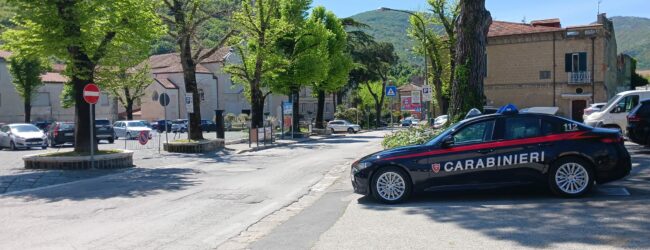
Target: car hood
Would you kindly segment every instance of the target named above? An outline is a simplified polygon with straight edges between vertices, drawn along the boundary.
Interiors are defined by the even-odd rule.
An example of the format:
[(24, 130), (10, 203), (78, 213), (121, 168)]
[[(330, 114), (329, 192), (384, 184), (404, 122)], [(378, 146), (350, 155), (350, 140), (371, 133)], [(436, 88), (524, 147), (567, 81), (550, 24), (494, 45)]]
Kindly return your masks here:
[(41, 138), (45, 135), (41, 132), (15, 132), (14, 135), (25, 138)]
[(128, 130), (133, 131), (150, 131), (151, 129), (147, 127), (129, 127)]
[(379, 160), (391, 157), (399, 156), (427, 151), (428, 146), (422, 145), (415, 145), (411, 146), (407, 146), (390, 149), (377, 152), (362, 158), (361, 160)]

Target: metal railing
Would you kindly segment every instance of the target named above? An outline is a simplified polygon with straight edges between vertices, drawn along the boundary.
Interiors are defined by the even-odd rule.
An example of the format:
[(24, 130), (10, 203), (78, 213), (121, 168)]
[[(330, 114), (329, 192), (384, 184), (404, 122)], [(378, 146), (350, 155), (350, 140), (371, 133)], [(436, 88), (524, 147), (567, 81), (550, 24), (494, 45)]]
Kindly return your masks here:
[(587, 83), (591, 83), (591, 72), (589, 71), (582, 71), (578, 72), (568, 72), (568, 83), (581, 84)]

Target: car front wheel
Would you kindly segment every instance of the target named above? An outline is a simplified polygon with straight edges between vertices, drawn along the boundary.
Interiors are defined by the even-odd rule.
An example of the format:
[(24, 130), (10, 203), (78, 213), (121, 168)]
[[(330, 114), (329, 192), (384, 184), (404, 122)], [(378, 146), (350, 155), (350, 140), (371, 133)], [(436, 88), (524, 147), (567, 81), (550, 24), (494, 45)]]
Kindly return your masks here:
[(553, 164), (549, 173), (549, 185), (552, 192), (557, 195), (570, 198), (582, 196), (592, 188), (594, 184), (594, 179), (590, 164), (586, 161), (582, 159), (573, 157), (566, 157)]
[(381, 202), (392, 204), (399, 203), (407, 199), (411, 191), (411, 183), (408, 181), (409, 179), (403, 171), (396, 167), (387, 167), (379, 170), (373, 177), (371, 184), (371, 190), (374, 198)]

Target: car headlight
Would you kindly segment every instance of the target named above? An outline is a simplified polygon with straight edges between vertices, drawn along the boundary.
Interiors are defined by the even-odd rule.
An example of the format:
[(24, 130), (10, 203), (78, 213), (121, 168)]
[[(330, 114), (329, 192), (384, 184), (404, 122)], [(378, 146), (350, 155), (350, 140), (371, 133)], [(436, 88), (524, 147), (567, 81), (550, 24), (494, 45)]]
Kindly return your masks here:
[(360, 162), (352, 169), (352, 173), (355, 174), (358, 172), (371, 166), (373, 164), (370, 162)]

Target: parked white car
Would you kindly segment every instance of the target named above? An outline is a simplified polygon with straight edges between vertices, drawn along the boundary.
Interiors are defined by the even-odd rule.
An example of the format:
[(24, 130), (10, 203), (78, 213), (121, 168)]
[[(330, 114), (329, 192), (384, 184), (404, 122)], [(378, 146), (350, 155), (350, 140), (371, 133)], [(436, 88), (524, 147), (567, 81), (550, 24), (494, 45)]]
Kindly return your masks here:
[(590, 105), (588, 108), (584, 109), (583, 117), (583, 121), (586, 120), (589, 115), (593, 113), (601, 110), (607, 103), (592, 103), (594, 104), (590, 104)]
[(145, 124), (140, 121), (116, 121), (113, 126), (115, 134), (115, 139), (122, 137), (128, 139), (133, 139), (137, 138), (142, 131), (146, 131), (150, 139), (151, 137), (151, 128), (147, 127)]
[(437, 129), (443, 127), (448, 121), (448, 115), (443, 115), (436, 117), (434, 120), (433, 128)]
[(47, 149), (47, 137), (42, 130), (41, 130), (33, 124), (18, 123), (14, 124), (4, 125), (0, 128), (0, 148), (8, 148), (12, 150), (21, 149), (25, 149), (35, 147), (39, 147), (43, 149)]
[(640, 100), (650, 99), (650, 90), (634, 90), (632, 91), (625, 91), (618, 94), (611, 98), (608, 102), (602, 109), (587, 116), (584, 123), (590, 126), (597, 127), (602, 127), (620, 130), (625, 136), (627, 124), (627, 116), (630, 111), (639, 104)]
[(329, 128), (333, 133), (338, 132), (358, 133), (361, 129), (359, 125), (351, 123), (345, 120), (334, 120), (329, 122), (328, 123), (327, 128)]

